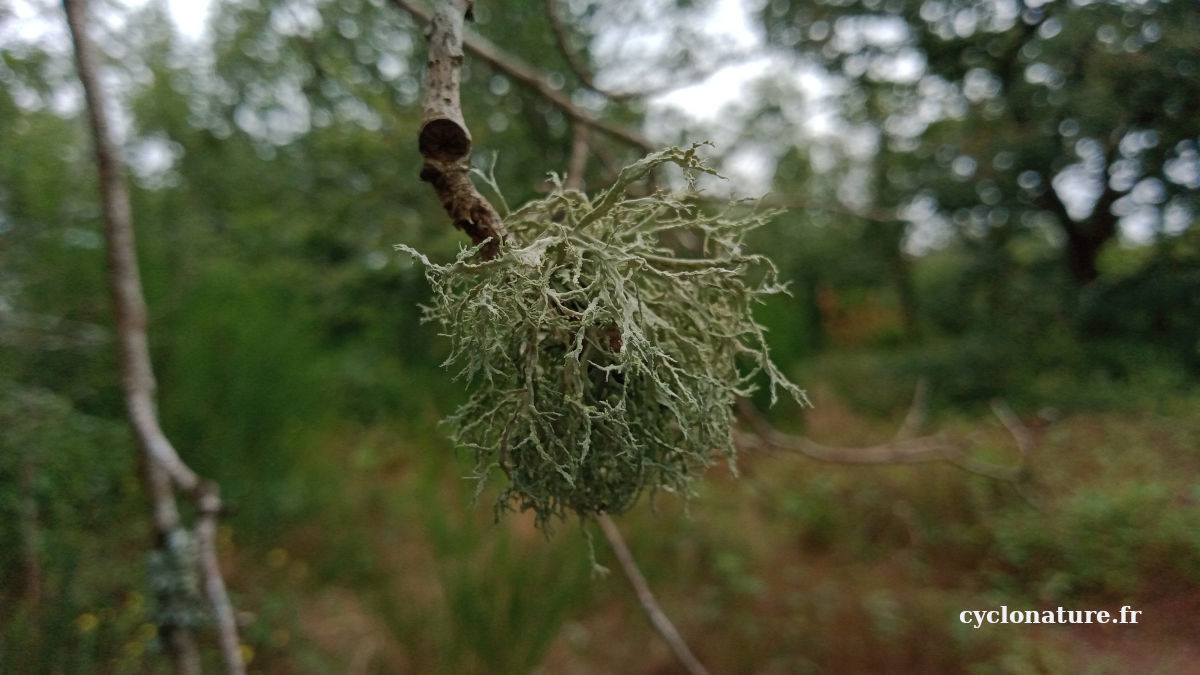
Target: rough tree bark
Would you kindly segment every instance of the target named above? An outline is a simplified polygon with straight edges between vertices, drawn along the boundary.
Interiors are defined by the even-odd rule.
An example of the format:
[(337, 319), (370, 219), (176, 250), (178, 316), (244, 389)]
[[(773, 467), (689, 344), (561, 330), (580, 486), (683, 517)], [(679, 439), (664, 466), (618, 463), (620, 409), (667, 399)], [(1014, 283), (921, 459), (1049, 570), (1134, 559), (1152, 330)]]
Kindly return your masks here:
[[(106, 95), (99, 81), (97, 52), (87, 31), (86, 4), (85, 0), (63, 0), (91, 129), (100, 186), (106, 248), (108, 284), (116, 328), (122, 386), (130, 423), (139, 447), (139, 463), (143, 485), (150, 501), (156, 546), (164, 550), (171, 535), (183, 528), (175, 497), (176, 488), (192, 499), (197, 511), (195, 537), (201, 578), (212, 607), (227, 673), (241, 675), (246, 671), (241, 656), (235, 618), (217, 562), (215, 538), (216, 520), (221, 509), (218, 486), (201, 478), (183, 462), (159, 425), (156, 406), (156, 384), (148, 347), (147, 314), (138, 265), (130, 202), (125, 180), (125, 170), (110, 131)], [(177, 673), (200, 673), (200, 661), (193, 630), (187, 626), (163, 625), (159, 627)]]

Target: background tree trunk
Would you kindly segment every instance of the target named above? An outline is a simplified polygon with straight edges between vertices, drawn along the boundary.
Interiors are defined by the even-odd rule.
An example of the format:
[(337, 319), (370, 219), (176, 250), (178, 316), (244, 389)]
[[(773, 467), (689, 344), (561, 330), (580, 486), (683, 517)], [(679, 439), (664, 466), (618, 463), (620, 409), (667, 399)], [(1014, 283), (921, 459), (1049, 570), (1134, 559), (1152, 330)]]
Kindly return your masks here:
[[(78, 72), (84, 91), (93, 140), (101, 194), (107, 259), (108, 285), (115, 319), (122, 384), (129, 420), (141, 451), (139, 457), (143, 485), (150, 502), (157, 549), (170, 556), (169, 539), (183, 528), (175, 497), (176, 486), (192, 498), (197, 510), (196, 542), (199, 561), (184, 561), (198, 566), (213, 609), (227, 672), (236, 675), (244, 673), (235, 620), (215, 555), (215, 521), (221, 507), (217, 485), (201, 480), (180, 458), (159, 425), (155, 400), (156, 385), (148, 345), (146, 308), (137, 260), (130, 201), (125, 182), (124, 168), (111, 134), (105, 96), (99, 81), (96, 51), (87, 31), (86, 4), (83, 0), (63, 0), (73, 42)], [(166, 644), (176, 673), (185, 674), (201, 673), (200, 660), (192, 628), (168, 622), (159, 625), (160, 635)]]

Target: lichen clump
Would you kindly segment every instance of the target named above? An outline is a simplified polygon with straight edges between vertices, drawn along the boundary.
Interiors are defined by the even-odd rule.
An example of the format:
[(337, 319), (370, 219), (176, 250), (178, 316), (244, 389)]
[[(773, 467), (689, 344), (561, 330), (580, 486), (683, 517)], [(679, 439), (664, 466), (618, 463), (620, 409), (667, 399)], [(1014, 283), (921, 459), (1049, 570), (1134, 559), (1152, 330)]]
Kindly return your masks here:
[[(615, 185), (593, 199), (559, 185), (548, 197), (529, 203), (504, 219), (514, 239), (494, 260), (477, 260), (478, 247), (462, 251), (453, 264), (438, 265), (408, 247), (399, 247), (421, 260), (433, 289), (434, 305), (425, 308), (427, 320), (439, 322), (452, 343), (447, 363), (469, 382), (470, 397), (447, 421), (457, 445), (474, 450), (480, 487), (498, 467), (508, 478), (496, 508), (534, 509), (539, 527), (573, 512), (583, 516), (626, 511), (645, 489), (687, 493), (694, 477), (718, 458), (733, 460), (733, 402), (753, 390), (756, 378), (765, 375), (774, 401), (777, 386), (803, 401), (804, 394), (771, 363), (762, 329), (750, 311), (760, 297), (784, 291), (769, 260), (744, 250), (743, 236), (770, 216), (759, 212), (712, 215), (666, 194), (632, 198), (626, 189), (659, 164), (676, 163), (690, 179), (697, 172), (713, 173), (698, 159), (695, 147), (656, 152), (622, 171)], [(663, 241), (693, 241), (696, 254), (682, 255)]]

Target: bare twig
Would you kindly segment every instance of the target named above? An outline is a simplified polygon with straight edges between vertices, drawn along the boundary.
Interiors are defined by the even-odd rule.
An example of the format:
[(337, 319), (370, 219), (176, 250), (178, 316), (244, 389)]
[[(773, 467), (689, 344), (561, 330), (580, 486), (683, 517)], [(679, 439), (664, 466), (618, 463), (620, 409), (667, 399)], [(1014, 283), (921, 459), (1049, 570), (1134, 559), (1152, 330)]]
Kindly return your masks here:
[(909, 437), (910, 418), (918, 407), (918, 401), (928, 395), (926, 389), (919, 382), (912, 407), (894, 441), (873, 446), (856, 448), (838, 447), (821, 444), (806, 437), (778, 432), (768, 423), (749, 401), (742, 399), (738, 401), (739, 417), (751, 427), (751, 432), (735, 430), (735, 440), (740, 447), (796, 452), (819, 461), (844, 464), (906, 464), (945, 461), (967, 472), (998, 480), (1019, 483), (1028, 477), (1028, 461), (1032, 453), (1032, 445), (1025, 449), (1018, 440), (1022, 458), (1016, 467), (999, 466), (971, 456), (957, 443), (940, 434)]
[(927, 377), (920, 377), (915, 387), (913, 398), (908, 411), (894, 437), (897, 441), (910, 439), (917, 435), (924, 423), (928, 411), (929, 389)]
[(217, 519), (222, 505), (216, 494), (211, 494), (199, 500), (196, 530), (198, 553), (204, 589), (216, 618), (220, 648), (227, 673), (244, 673), (244, 668), (236, 626), (236, 617), (220, 570), (216, 547), (217, 533)]
[[(125, 182), (125, 171), (111, 136), (104, 93), (99, 82), (95, 48), (87, 31), (85, 0), (63, 0), (73, 41), (79, 76), (83, 86), (95, 149), (105, 227), (109, 289), (114, 310), (123, 390), (129, 419), (140, 449), (139, 460), (143, 482), (149, 497), (158, 546), (163, 546), (170, 535), (182, 527), (174, 492), (176, 488), (193, 499), (200, 514), (197, 535), (200, 573), (209, 591), (228, 673), (238, 675), (244, 673), (236, 626), (216, 558), (213, 520), (221, 507), (217, 485), (203, 480), (184, 463), (160, 427), (155, 404), (156, 384), (148, 347), (147, 314), (137, 261), (130, 201)], [(192, 630), (185, 626), (161, 625), (177, 673), (199, 673), (199, 659)]]
[[(558, 49), (566, 61), (568, 66), (584, 86), (612, 101), (621, 102), (639, 98), (645, 98), (684, 87), (711, 76), (717, 69), (693, 69), (688, 72), (673, 71), (668, 74), (669, 82), (637, 90), (617, 91), (603, 87), (598, 84), (594, 73), (581, 56), (580, 51), (571, 44), (571, 32), (560, 11), (561, 0), (546, 0), (546, 11)], [(744, 54), (730, 54), (720, 60), (720, 69), (758, 55), (746, 53)]]
[(946, 440), (938, 436), (929, 436), (889, 442), (872, 446), (852, 448), (824, 445), (806, 437), (783, 433), (773, 430), (767, 431), (757, 431), (749, 433), (735, 429), (735, 438), (739, 446), (745, 447), (796, 452), (822, 462), (842, 464), (905, 464), (947, 460), (954, 449)]
[(1033, 434), (1027, 426), (1023, 423), (1002, 399), (993, 399), (990, 403), (992, 410), (1013, 437), (1022, 456), (1027, 457), (1033, 454), (1036, 444)]
[[(525, 87), (541, 96), (573, 120), (584, 124), (646, 152), (653, 151), (654, 145), (638, 133), (608, 122), (578, 106), (552, 84), (546, 75), (532, 66), (505, 52), (486, 39), (472, 33), (461, 33), (461, 45), (499, 71), (504, 73)], [(435, 14), (414, 0), (392, 0), (393, 4), (407, 11), (422, 21), (430, 22)]]
[(546, 9), (557, 46), (571, 70), (586, 87), (616, 102), (649, 97), (680, 89), (703, 81), (722, 69), (759, 58), (763, 55), (753, 50), (724, 53), (710, 60), (715, 64), (709, 67), (695, 66), (685, 69), (671, 69), (662, 81), (633, 90), (617, 91), (603, 87), (598, 84), (594, 73), (581, 57), (579, 51), (571, 45), (570, 30), (560, 11), (561, 0), (546, 0)]
[(422, 104), (422, 121), (419, 133), (419, 147), (424, 160), (420, 178), (432, 185), (455, 226), (465, 231), (476, 245), (488, 241), (481, 252), (487, 260), (499, 255), (501, 244), (509, 235), (499, 215), (491, 204), (478, 191), (469, 178), (470, 134), (462, 115), (459, 91), (463, 58), (463, 23), (471, 8), (471, 0), (447, 0), (439, 3), (430, 18), (429, 51)]
[(879, 207), (865, 209), (859, 209), (848, 207), (827, 199), (813, 199), (776, 193), (769, 193), (760, 200), (759, 204), (764, 207), (780, 209), (822, 212), (837, 216), (844, 216), (855, 219), (878, 223), (893, 223), (901, 219), (899, 210), (895, 208)]
[(546, 0), (546, 10), (558, 48), (571, 69), (585, 86), (612, 99), (617, 100), (630, 97), (630, 95), (607, 91), (596, 85), (593, 72), (581, 57), (579, 51), (572, 46), (570, 32), (559, 11), (559, 0)]
[(668, 644), (683, 667), (692, 675), (707, 675), (708, 671), (692, 652), (678, 631), (659, 605), (616, 525), (606, 513), (598, 513), (595, 518), (611, 547), (624, 573), (634, 590), (646, 615), (654, 627)]

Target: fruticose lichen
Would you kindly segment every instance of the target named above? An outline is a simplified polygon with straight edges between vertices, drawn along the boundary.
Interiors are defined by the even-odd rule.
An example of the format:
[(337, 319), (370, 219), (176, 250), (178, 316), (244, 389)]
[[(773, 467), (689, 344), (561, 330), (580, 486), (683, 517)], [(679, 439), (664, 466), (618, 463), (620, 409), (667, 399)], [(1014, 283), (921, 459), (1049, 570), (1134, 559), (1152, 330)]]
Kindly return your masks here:
[[(664, 193), (634, 197), (626, 189), (660, 164), (674, 163), (683, 169), (691, 187), (695, 172), (714, 173), (698, 159), (695, 147), (657, 152), (624, 169), (613, 186), (592, 199), (559, 183), (549, 196), (525, 205), (504, 219), (513, 238), (494, 260), (478, 260), (479, 246), (462, 251), (453, 264), (436, 264), (410, 247), (398, 246), (423, 262), (433, 293), (433, 304), (425, 308), (426, 320), (438, 322), (452, 345), (446, 364), (467, 380), (471, 395), (446, 422), (457, 445), (474, 451), (480, 488), (497, 467), (508, 478), (496, 508), (534, 509), (540, 528), (556, 517), (624, 512), (646, 488), (688, 494), (694, 477), (717, 459), (733, 460), (733, 402), (753, 391), (755, 379), (765, 376), (773, 402), (780, 387), (803, 403), (805, 395), (771, 363), (763, 329), (752, 317), (752, 305), (764, 296), (785, 291), (770, 260), (744, 250), (743, 236), (772, 215), (743, 207), (715, 215)], [(663, 241), (691, 241), (696, 253), (680, 253)]]

